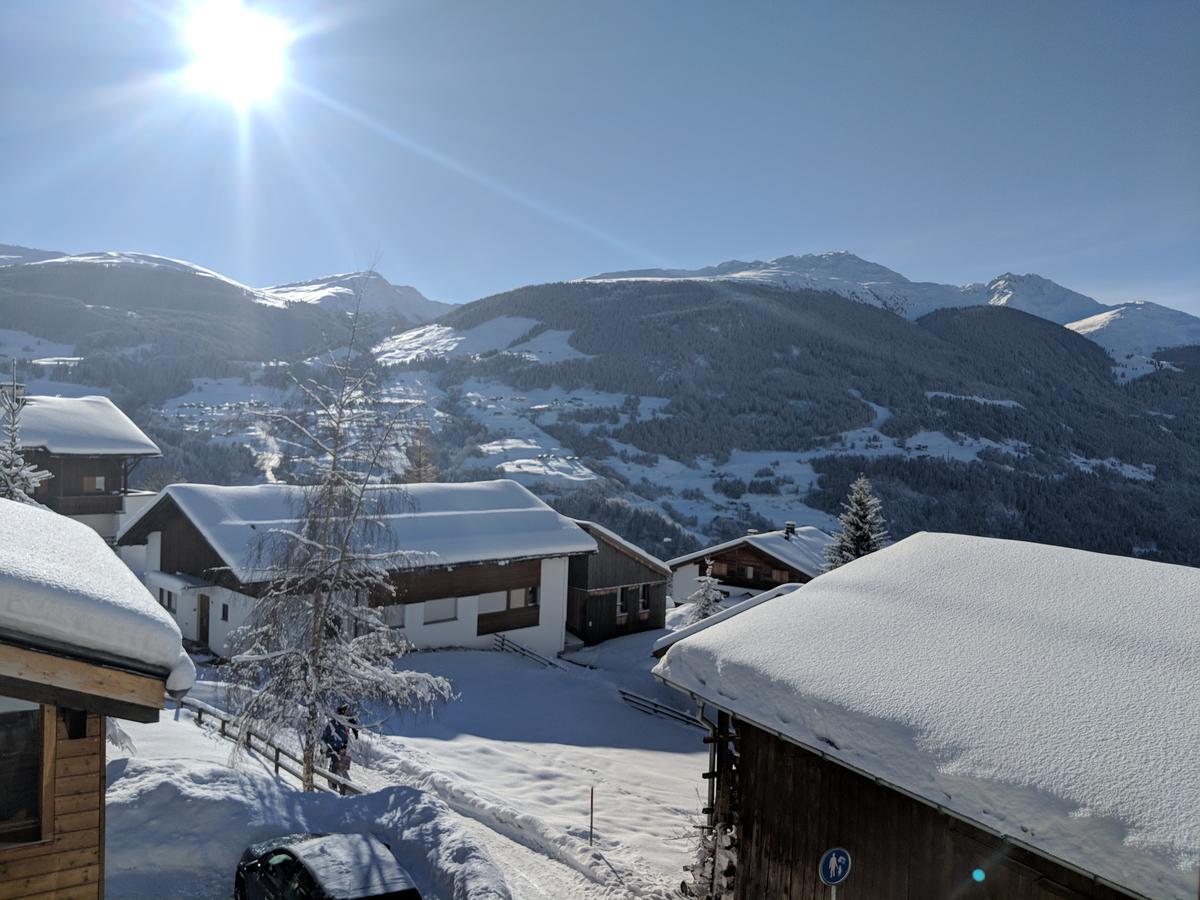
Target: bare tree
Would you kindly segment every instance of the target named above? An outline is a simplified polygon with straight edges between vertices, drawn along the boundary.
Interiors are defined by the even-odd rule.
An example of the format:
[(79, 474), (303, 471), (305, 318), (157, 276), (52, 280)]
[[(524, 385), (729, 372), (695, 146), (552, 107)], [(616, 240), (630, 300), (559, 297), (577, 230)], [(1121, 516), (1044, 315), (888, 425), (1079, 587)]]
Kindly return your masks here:
[(25, 503), (35, 503), (32, 497), (40, 484), (51, 477), (51, 473), (26, 462), (23, 455), (20, 437), (20, 416), (26, 402), (17, 383), (15, 360), (13, 361), (11, 385), (0, 385), (0, 415), (3, 419), (3, 439), (0, 443), (0, 498)]
[[(323, 378), (294, 383), (307, 408), (304, 412), (279, 414), (277, 424), (293, 433), (295, 444), (307, 448), (305, 484), (296, 488), (292, 520), (280, 523), (261, 537), (256, 563), (268, 586), (256, 603), (247, 624), (234, 633), (233, 679), (242, 686), (238, 722), (244, 742), (252, 730), (269, 737), (298, 731), (302, 746), (304, 790), (313, 790), (318, 745), (323, 722), (351, 723), (342, 706), (373, 701), (399, 711), (429, 711), (455, 694), (446, 678), (397, 669), (395, 662), (410, 646), (389, 627), (369, 601), (394, 596), (393, 572), (419, 561), (412, 552), (393, 546), (388, 523), (402, 488), (378, 483), (396, 443), (399, 414), (385, 412), (379, 401), (369, 359), (356, 358), (360, 297), (351, 315), (349, 344), (343, 356), (326, 364)], [(380, 723), (353, 723), (368, 728)]]

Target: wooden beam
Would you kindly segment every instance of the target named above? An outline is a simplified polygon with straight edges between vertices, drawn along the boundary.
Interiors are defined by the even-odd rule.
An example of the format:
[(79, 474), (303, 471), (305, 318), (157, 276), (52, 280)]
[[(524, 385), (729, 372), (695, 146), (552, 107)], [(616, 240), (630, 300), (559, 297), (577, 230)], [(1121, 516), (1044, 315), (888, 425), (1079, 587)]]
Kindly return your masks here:
[(159, 719), (159, 708), (115, 700), (44, 684), (35, 684), (0, 674), (0, 694), (39, 703), (54, 705), (63, 708), (83, 709), (99, 715), (106, 715), (141, 723), (156, 723)]
[[(106, 701), (124, 708), (143, 708), (142, 716), (153, 714), (151, 719), (137, 718), (138, 721), (157, 721), (157, 710), (164, 707), (164, 681), (151, 677), (7, 644), (0, 644), (0, 678), (8, 685), (18, 684), (21, 689), (15, 696), (63, 706), (87, 709), (96, 712), (104, 712), (97, 705)], [(47, 695), (47, 688), (74, 696), (75, 702), (61, 702)], [(123, 717), (118, 711), (111, 714)]]

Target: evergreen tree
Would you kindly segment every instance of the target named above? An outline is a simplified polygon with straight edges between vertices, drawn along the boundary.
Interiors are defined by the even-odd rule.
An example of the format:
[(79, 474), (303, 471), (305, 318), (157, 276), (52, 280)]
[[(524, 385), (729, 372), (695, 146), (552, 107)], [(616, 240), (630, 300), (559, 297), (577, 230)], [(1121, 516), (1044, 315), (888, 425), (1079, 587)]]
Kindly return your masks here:
[(405, 450), (409, 464), (402, 479), (406, 483), (424, 483), (437, 482), (439, 475), (438, 470), (434, 462), (432, 447), (432, 433), (428, 426), (422, 425), (412, 432)]
[(852, 485), (839, 518), (843, 528), (835, 537), (835, 541), (825, 551), (826, 572), (882, 548), (888, 540), (880, 499), (874, 495), (870, 481), (861, 473)]
[(26, 462), (22, 454), (20, 438), (20, 414), (25, 404), (25, 399), (19, 395), (16, 377), (16, 366), (14, 361), (11, 385), (0, 385), (0, 415), (3, 419), (3, 439), (0, 443), (0, 498), (33, 504), (32, 497), (39, 484), (51, 477), (50, 473)]
[(724, 598), (724, 594), (720, 591), (718, 579), (712, 575), (712, 560), (706, 560), (707, 567), (704, 575), (698, 578), (699, 588), (686, 599), (692, 605), (687, 624), (694, 624), (720, 611), (720, 603)]

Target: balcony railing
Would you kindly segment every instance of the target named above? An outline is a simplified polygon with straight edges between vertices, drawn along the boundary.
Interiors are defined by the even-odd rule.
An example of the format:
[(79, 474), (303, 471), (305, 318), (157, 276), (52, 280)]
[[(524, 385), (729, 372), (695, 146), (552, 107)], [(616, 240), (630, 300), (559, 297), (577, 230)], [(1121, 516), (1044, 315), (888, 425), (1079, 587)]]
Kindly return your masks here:
[(96, 494), (94, 495), (62, 496), (51, 496), (37, 499), (49, 508), (62, 515), (70, 516), (120, 513), (123, 508), (123, 497), (118, 494)]
[(487, 613), (478, 614), (477, 635), (485, 635), (538, 626), (540, 606), (528, 606)]

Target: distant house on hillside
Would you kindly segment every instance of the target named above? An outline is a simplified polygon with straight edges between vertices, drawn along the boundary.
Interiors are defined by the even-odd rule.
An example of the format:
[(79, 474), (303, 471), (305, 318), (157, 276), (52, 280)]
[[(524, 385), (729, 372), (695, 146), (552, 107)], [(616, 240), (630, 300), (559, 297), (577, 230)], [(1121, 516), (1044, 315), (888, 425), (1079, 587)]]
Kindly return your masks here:
[(576, 520), (578, 525), (597, 541), (599, 553), (573, 558), (569, 567), (568, 586), (567, 628), (588, 644), (594, 644), (616, 636), (664, 627), (670, 571), (666, 564), (606, 528), (592, 522)]
[(823, 575), (789, 598), (763, 602), (673, 643), (653, 674), (698, 703), (711, 726), (706, 826), (720, 836), (717, 871), (737, 899), (826, 900), (817, 865), (826, 851), (839, 847), (850, 856), (850, 871), (837, 896), (851, 900), (885, 897), (1044, 900), (1193, 897), (1198, 881), (1200, 767), (1200, 569), (1007, 540), (922, 532)]
[(783, 530), (759, 533), (752, 532), (740, 538), (694, 552), (668, 561), (673, 576), (672, 597), (675, 603), (682, 603), (699, 588), (698, 578), (705, 574), (707, 561), (712, 560), (712, 574), (720, 581), (726, 595), (736, 599), (742, 599), (787, 583), (806, 583), (824, 571), (824, 550), (833, 540), (828, 534), (812, 526), (798, 527), (789, 521)]
[(99, 536), (85, 526), (38, 507), (0, 500), (0, 897), (58, 897), (99, 898), (103, 896), (105, 842), (104, 809), (107, 715), (142, 722), (156, 722), (167, 691), (179, 697), (193, 684), (194, 668), (182, 649), (179, 629)]
[[(514, 481), (500, 480), (487, 482), (382, 486), (396, 511), (385, 516), (390, 548), (420, 553), (420, 564), (399, 564), (393, 575), (395, 596), (369, 597), (370, 605), (383, 607), (385, 620), (417, 647), (489, 647), (500, 632), (538, 652), (554, 656), (564, 647), (569, 560), (596, 551), (596, 541), (571, 520), (562, 516)], [(244, 623), (269, 580), (261, 554), (264, 537), (273, 529), (294, 524), (304, 489), (290, 485), (222, 486), (179, 484), (166, 487), (151, 505), (128, 523), (117, 540), (120, 549), (145, 545), (145, 583), (177, 620), (185, 636), (228, 656), (230, 631)]]
[(30, 395), (20, 415), (22, 445), (26, 461), (50, 472), (54, 476), (41, 483), (33, 498), (43, 505), (89, 526), (110, 542), (115, 539), (122, 517), (135, 511), (154, 494), (129, 490), (129, 475), (142, 459), (162, 456), (159, 447), (105, 396), (71, 398)]

